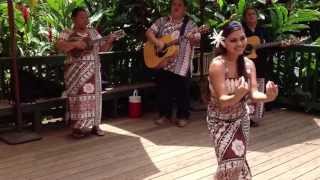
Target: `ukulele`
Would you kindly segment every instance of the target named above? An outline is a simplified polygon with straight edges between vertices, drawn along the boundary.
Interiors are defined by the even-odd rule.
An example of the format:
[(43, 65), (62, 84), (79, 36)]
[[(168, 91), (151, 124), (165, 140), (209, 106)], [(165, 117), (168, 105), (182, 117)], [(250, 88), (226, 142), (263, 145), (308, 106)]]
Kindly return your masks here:
[(194, 29), (189, 33), (186, 35), (180, 36), (178, 39), (176, 34), (174, 33), (160, 37), (160, 40), (164, 42), (166, 44), (165, 45), (162, 49), (158, 49), (151, 41), (147, 41), (144, 45), (144, 59), (145, 63), (148, 68), (158, 68), (160, 64), (161, 63), (168, 57), (170, 57), (178, 53), (179, 49), (179, 43), (180, 43), (182, 39), (188, 38), (189, 36), (199, 32), (200, 33), (206, 33), (210, 30), (207, 26), (203, 25), (203, 26)]
[[(88, 36), (86, 36), (84, 37), (76, 33), (72, 33), (74, 34), (71, 34), (68, 41), (79, 41), (81, 40), (85, 42), (87, 46), (86, 47), (85, 49), (76, 49), (78, 48), (73, 49), (70, 51), (70, 55), (75, 58), (78, 58), (90, 52), (93, 48), (96, 43), (99, 43), (104, 41), (107, 40), (108, 36), (105, 36), (101, 38), (93, 40)], [(122, 30), (116, 30), (118, 31), (111, 32), (111, 36), (114, 36), (116, 41), (124, 37), (127, 34)]]

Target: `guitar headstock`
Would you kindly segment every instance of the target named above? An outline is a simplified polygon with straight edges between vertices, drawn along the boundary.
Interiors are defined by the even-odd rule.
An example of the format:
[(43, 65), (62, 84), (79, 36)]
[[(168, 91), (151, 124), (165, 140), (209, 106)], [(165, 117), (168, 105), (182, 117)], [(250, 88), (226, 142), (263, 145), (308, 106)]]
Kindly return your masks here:
[(305, 36), (303, 37), (298, 37), (298, 38), (296, 37), (285, 40), (282, 40), (281, 42), (281, 46), (283, 47), (287, 47), (293, 45), (299, 44), (309, 39), (309, 37)]
[(206, 25), (201, 25), (201, 26), (194, 29), (189, 33), (191, 34), (198, 33), (202, 34), (206, 34), (206, 33), (210, 32), (210, 28)]
[(204, 34), (210, 32), (210, 30), (209, 26), (205, 25), (201, 25), (197, 30), (197, 32), (202, 33), (200, 34)]
[(113, 37), (115, 37), (116, 40), (118, 40), (126, 36), (126, 34), (124, 30), (119, 30), (115, 31), (111, 33)]

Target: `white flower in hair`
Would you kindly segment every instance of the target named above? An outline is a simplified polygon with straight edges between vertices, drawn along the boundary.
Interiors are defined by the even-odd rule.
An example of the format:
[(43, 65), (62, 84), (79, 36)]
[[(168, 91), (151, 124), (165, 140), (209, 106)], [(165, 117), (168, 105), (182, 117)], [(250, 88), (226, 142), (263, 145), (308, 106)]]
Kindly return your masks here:
[(213, 42), (210, 44), (215, 44), (215, 47), (218, 48), (220, 44), (224, 45), (224, 39), (225, 39), (222, 35), (223, 31), (222, 30), (218, 33), (214, 28), (213, 34), (211, 35), (211, 39), (213, 39)]

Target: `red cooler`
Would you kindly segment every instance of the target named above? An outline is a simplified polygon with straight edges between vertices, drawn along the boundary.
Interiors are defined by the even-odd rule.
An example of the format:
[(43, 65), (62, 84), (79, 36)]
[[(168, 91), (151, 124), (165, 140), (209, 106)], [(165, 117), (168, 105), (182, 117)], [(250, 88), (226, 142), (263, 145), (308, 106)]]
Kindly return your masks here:
[(129, 96), (129, 103), (128, 114), (130, 118), (137, 118), (141, 117), (141, 96), (138, 95), (138, 90), (134, 90), (132, 96)]

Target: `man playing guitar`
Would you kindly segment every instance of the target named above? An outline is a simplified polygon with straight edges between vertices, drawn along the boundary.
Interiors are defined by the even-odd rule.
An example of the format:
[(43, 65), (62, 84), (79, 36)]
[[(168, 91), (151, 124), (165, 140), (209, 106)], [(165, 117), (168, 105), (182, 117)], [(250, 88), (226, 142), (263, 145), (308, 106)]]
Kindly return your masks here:
[(171, 12), (169, 16), (159, 18), (147, 31), (146, 34), (147, 38), (159, 49), (165, 48), (165, 43), (160, 40), (160, 37), (171, 34), (175, 35), (178, 39), (184, 35), (187, 37), (179, 39), (179, 51), (175, 54), (167, 58), (160, 64), (157, 78), (158, 88), (158, 106), (160, 118), (155, 121), (156, 124), (161, 125), (167, 120), (171, 119), (173, 100), (176, 99), (177, 109), (177, 126), (183, 127), (187, 124), (189, 116), (189, 106), (190, 64), (193, 53), (193, 46), (199, 42), (201, 34), (197, 33), (192, 33), (196, 26), (197, 25), (186, 16), (187, 4), (186, 0), (170, 0)]

